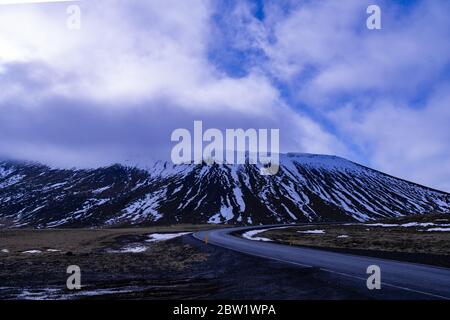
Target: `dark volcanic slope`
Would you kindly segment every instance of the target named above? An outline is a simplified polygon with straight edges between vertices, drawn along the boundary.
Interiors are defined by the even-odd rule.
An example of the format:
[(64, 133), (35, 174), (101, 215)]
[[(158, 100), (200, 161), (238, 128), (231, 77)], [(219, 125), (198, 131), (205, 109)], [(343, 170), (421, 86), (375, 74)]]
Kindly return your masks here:
[(144, 169), (116, 165), (110, 167), (88, 170), (62, 170), (34, 164), (0, 162), (0, 225), (14, 227), (81, 227), (194, 222), (260, 224), (318, 221), (364, 221), (399, 215), (426, 213), (433, 211), (450, 212), (450, 195), (389, 176), (338, 157), (301, 154), (282, 155), (280, 171), (276, 176), (261, 176), (257, 165), (186, 165), (174, 166), (170, 163), (158, 162)]

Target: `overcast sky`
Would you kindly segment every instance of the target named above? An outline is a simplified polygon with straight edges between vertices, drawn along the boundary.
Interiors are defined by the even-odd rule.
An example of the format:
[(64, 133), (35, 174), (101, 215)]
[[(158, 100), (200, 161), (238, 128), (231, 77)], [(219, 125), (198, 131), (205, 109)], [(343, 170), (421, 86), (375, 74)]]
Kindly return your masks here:
[[(81, 12), (81, 30), (69, 30), (66, 26), (68, 3), (0, 6), (0, 156), (38, 161), (57, 166), (98, 166), (118, 162), (168, 158), (171, 146), (170, 133), (177, 128), (192, 128), (194, 120), (203, 120), (205, 127), (226, 128), (280, 128), (282, 151), (336, 154), (397, 176), (450, 192), (450, 18), (450, 0), (384, 1), (347, 0), (343, 1), (253, 1), (91, 0), (78, 2)], [(366, 8), (375, 2), (382, 8), (382, 30), (368, 30)]]

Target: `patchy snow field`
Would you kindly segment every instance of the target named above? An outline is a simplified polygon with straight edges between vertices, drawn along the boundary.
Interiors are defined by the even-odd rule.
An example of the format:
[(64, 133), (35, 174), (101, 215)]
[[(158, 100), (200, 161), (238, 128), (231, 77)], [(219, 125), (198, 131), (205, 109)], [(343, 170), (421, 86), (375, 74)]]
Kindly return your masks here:
[(395, 228), (417, 228), (418, 231), (425, 232), (450, 232), (450, 224), (445, 224), (439, 223), (437, 224), (433, 222), (408, 222), (410, 223), (398, 224), (375, 223), (371, 224), (363, 224), (366, 226), (372, 227)]
[(266, 239), (285, 244), (338, 249), (358, 254), (358, 250), (370, 255), (370, 252), (377, 252), (376, 256), (384, 256), (388, 258), (394, 256), (398, 259), (422, 263), (429, 263), (444, 266), (450, 266), (450, 222), (448, 214), (437, 213), (424, 215), (412, 215), (398, 218), (388, 219), (370, 223), (317, 224), (294, 226), (281, 230), (270, 229), (257, 235)]
[[(113, 253), (142, 253), (146, 251), (151, 247), (142, 243), (131, 243), (117, 250), (111, 249), (106, 252)], [(149, 238), (144, 241), (147, 243), (151, 243), (165, 241), (179, 237), (190, 233), (192, 232), (180, 232), (178, 233), (153, 233), (147, 236)]]

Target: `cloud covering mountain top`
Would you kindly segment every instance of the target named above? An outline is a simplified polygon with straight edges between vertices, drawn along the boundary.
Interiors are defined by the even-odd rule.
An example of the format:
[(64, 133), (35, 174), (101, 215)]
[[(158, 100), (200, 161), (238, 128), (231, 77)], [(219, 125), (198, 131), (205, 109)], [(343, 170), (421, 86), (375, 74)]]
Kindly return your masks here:
[(450, 9), (447, 1), (414, 1), (409, 4), (380, 1), (383, 30), (368, 31), (365, 24), (368, 1), (188, 1), (115, 1), (97, 0), (78, 2), (81, 12), (81, 30), (70, 30), (66, 28), (67, 4), (50, 4), (1, 6), (0, 18), (0, 156), (27, 159), (62, 166), (96, 166), (133, 159), (168, 158), (171, 146), (170, 133), (177, 128), (191, 128), (194, 120), (201, 120), (210, 128), (280, 128), (282, 152), (295, 151), (341, 155), (405, 178), (450, 191), (449, 108), (450, 93), (449, 86), (450, 28), (446, 13)]

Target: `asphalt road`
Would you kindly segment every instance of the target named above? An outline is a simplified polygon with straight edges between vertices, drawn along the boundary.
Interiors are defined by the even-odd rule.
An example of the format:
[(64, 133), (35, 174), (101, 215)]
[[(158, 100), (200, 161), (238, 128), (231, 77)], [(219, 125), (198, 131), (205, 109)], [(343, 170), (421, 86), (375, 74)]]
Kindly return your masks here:
[(302, 267), (314, 267), (333, 276), (340, 281), (348, 282), (348, 284), (367, 290), (366, 282), (368, 277), (367, 270), (368, 266), (373, 265), (379, 266), (381, 270), (381, 290), (369, 290), (377, 295), (373, 297), (383, 298), (383, 292), (387, 298), (426, 299), (450, 299), (450, 269), (405, 262), (340, 253), (284, 245), (267, 242), (249, 240), (231, 235), (232, 232), (254, 229), (263, 229), (272, 226), (245, 227), (221, 229), (197, 232), (192, 235), (203, 242), (207, 233), (208, 243), (209, 244), (264, 258), (270, 259)]

